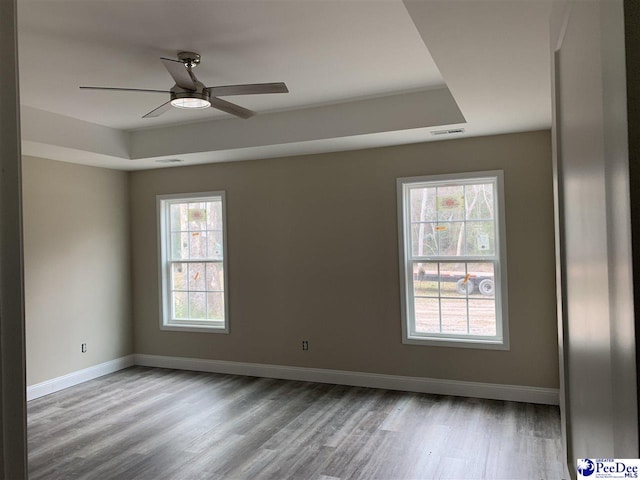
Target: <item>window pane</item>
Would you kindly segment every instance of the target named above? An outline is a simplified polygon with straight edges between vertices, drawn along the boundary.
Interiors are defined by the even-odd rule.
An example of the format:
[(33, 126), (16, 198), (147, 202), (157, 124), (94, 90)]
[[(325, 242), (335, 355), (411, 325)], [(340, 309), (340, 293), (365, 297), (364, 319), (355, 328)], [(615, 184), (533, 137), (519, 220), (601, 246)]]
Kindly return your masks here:
[(431, 188), (412, 188), (410, 191), (410, 216), (411, 222), (437, 221), (436, 202), (436, 188)]
[(189, 248), (190, 259), (202, 259), (207, 258), (207, 232), (190, 232), (189, 237), (190, 241)]
[(187, 290), (186, 279), (188, 271), (188, 264), (182, 263), (174, 263), (171, 268), (172, 282), (172, 286), (173, 290)]
[(172, 300), (173, 318), (180, 319), (188, 319), (188, 294), (185, 292), (172, 292)]
[(495, 299), (479, 299), (469, 299), (470, 334), (477, 335), (496, 336), (496, 316)]
[(210, 262), (206, 264), (206, 291), (224, 291), (224, 277), (223, 264)]
[(495, 230), (493, 221), (486, 221), (482, 222), (466, 222), (466, 233), (467, 255), (484, 255), (491, 256), (495, 255)]
[(203, 292), (189, 292), (189, 318), (194, 319), (206, 319), (206, 294)]
[(466, 219), (494, 219), (494, 184), (475, 184), (473, 185), (466, 185), (465, 189), (466, 211)]
[(222, 292), (217, 292), (215, 293), (209, 292), (206, 294), (207, 298), (207, 318), (213, 320), (224, 320), (224, 298)]
[(206, 231), (207, 245), (207, 252), (208, 258), (219, 260), (222, 260), (223, 256), (223, 235), (222, 231)]
[(438, 223), (434, 228), (438, 246), (438, 254), (442, 256), (459, 256), (465, 254), (464, 230), (464, 222), (456, 222), (454, 223)]
[(450, 333), (467, 334), (467, 303), (466, 299), (454, 299), (442, 298), (441, 303), (442, 329), (442, 333)]
[(439, 275), (441, 295), (447, 297), (453, 297), (466, 298), (467, 294), (471, 293), (475, 287), (473, 280), (467, 276), (467, 271), (464, 263), (440, 263), (440, 273)]
[(185, 233), (171, 233), (171, 259), (176, 260), (189, 259), (189, 238), (188, 233), (184, 232)]
[[(446, 334), (496, 336), (496, 318), (494, 272), (494, 262), (413, 262), (414, 309), (416, 333), (442, 333)], [(467, 327), (467, 298), (469, 303), (469, 327)], [(442, 330), (440, 330), (440, 315), (442, 315)]]
[(433, 256), (438, 254), (437, 243), (437, 233), (435, 229), (436, 224), (430, 223), (420, 223), (411, 225), (412, 243), (412, 252), (414, 256)]
[(173, 231), (187, 230), (187, 211), (186, 204), (170, 204), (170, 230)]
[(206, 229), (206, 206), (207, 206), (205, 202), (197, 202), (193, 203), (188, 203), (188, 210), (187, 214), (188, 218), (188, 226), (190, 231), (198, 231)]
[(207, 208), (206, 229), (211, 230), (222, 230), (222, 201), (212, 201), (207, 203)]
[(464, 220), (465, 209), (464, 204), (464, 187), (461, 185), (458, 186), (437, 187), (437, 202), (438, 222), (448, 222), (456, 220)]
[(439, 295), (438, 282), (438, 263), (425, 263), (413, 262), (414, 280), (414, 296), (433, 296), (437, 297)]
[(468, 264), (467, 268), (475, 284), (475, 288), (474, 295), (483, 297), (492, 298), (495, 296), (494, 269), (493, 263), (487, 262), (473, 262)]
[(414, 301), (415, 329), (416, 333), (440, 333), (439, 308), (439, 300), (434, 298), (415, 298)]
[(195, 290), (200, 291), (205, 291), (205, 263), (190, 263), (188, 270), (188, 287), (191, 292)]

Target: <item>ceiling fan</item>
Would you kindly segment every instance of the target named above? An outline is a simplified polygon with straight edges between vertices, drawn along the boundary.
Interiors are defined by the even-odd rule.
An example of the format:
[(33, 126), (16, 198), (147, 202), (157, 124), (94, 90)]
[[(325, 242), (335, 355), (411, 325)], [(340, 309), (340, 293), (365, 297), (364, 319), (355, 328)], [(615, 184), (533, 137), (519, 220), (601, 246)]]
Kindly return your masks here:
[(169, 90), (161, 90), (126, 88), (85, 86), (80, 86), (81, 89), (146, 92), (170, 94), (169, 100), (145, 115), (141, 118), (158, 117), (173, 107), (188, 109), (201, 109), (211, 107), (244, 119), (252, 117), (256, 112), (219, 98), (221, 96), (278, 93), (288, 93), (288, 89), (285, 83), (280, 82), (207, 87), (195, 77), (193, 70), (200, 62), (200, 55), (194, 52), (184, 51), (177, 54), (179, 60), (160, 58), (165, 67), (175, 82), (174, 86)]

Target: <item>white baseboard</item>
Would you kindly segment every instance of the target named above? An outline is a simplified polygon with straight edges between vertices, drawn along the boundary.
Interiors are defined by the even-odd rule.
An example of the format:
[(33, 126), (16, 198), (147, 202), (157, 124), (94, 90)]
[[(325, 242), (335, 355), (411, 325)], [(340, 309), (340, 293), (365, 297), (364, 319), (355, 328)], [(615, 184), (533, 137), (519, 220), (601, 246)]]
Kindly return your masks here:
[(27, 401), (35, 399), (96, 378), (134, 365), (134, 355), (128, 355), (77, 371), (36, 384), (27, 387)]
[(135, 365), (176, 369), (272, 378), (365, 387), (414, 392), (479, 398), (552, 405), (559, 405), (559, 389), (461, 381), (355, 372), (334, 370), (225, 361), (151, 355), (143, 354), (134, 354)]
[(32, 400), (134, 365), (250, 376), (335, 384), (353, 386), (436, 394), (554, 405), (559, 405), (559, 389), (450, 380), (357, 372), (299, 367), (200, 359), (139, 354), (135, 354), (119, 358), (27, 387), (27, 401)]

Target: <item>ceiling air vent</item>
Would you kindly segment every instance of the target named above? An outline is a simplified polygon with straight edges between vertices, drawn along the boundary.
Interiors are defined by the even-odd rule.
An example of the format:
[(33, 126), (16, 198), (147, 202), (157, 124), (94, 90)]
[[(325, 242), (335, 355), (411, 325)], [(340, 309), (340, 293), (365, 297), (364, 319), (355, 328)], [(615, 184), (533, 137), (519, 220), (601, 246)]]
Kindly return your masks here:
[(452, 129), (436, 131), (431, 131), (431, 134), (435, 136), (443, 135), (454, 134), (464, 133), (464, 128), (459, 128), (455, 129)]
[(179, 163), (183, 161), (183, 160), (176, 158), (170, 158), (168, 159), (159, 159), (155, 161), (158, 163), (163, 163), (167, 164), (174, 163)]

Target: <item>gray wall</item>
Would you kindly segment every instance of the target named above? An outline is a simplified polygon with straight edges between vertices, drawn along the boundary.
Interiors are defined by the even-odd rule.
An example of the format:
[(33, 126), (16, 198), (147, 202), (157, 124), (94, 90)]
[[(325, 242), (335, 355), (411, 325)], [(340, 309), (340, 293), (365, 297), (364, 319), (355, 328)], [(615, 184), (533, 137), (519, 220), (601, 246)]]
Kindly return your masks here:
[[(31, 385), (132, 353), (132, 335), (130, 289), (128, 176), (126, 172), (117, 171), (26, 157), (23, 161), (25, 277), (27, 365), (27, 384)], [(88, 353), (81, 353), (81, 343), (88, 343)]]
[(557, 163), (559, 226), (563, 286), (562, 351), (565, 391), (564, 418), (566, 430), (568, 464), (575, 476), (575, 458), (602, 457), (633, 458), (638, 456), (635, 342), (631, 260), (628, 151), (627, 146), (623, 16), (621, 0), (607, 2), (587, 1), (576, 2), (561, 15), (568, 22), (564, 31), (560, 29), (559, 46), (555, 68)]
[[(250, 362), (556, 388), (558, 384), (558, 362), (556, 341), (551, 148), (549, 131), (536, 132), (299, 157), (141, 171), (131, 173), (132, 260), (135, 353)], [(400, 303), (395, 179), (401, 176), (504, 169), (505, 181), (511, 351), (498, 351), (405, 345), (401, 343)], [(158, 270), (155, 195), (196, 191), (227, 190), (230, 321), (230, 335), (160, 331), (159, 327)], [(302, 339), (310, 340), (310, 351), (301, 351)]]

